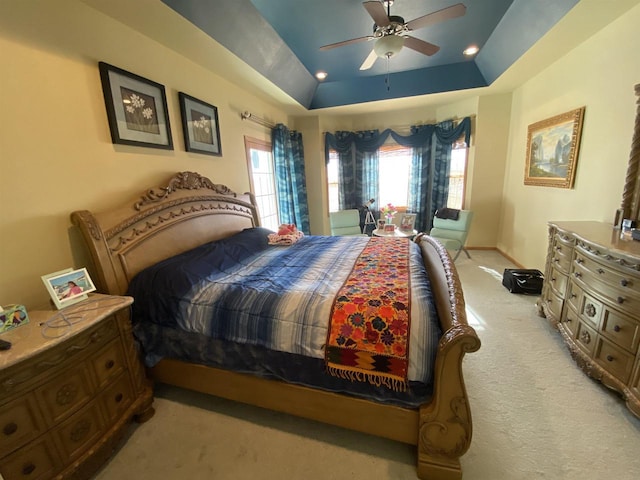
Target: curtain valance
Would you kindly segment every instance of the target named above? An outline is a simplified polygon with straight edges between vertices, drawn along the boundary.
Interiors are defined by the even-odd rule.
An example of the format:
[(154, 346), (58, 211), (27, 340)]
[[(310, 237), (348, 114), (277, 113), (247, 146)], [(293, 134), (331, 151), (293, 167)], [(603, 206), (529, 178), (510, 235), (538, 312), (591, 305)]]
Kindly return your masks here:
[(379, 130), (370, 130), (354, 132), (338, 131), (334, 134), (329, 132), (325, 133), (325, 157), (328, 162), (329, 152), (332, 149), (341, 154), (348, 154), (354, 146), (356, 151), (369, 153), (374, 152), (382, 146), (390, 135), (400, 145), (413, 148), (425, 146), (429, 142), (434, 134), (439, 142), (445, 144), (451, 144), (464, 134), (466, 145), (470, 144), (471, 122), (470, 117), (464, 117), (453, 130), (446, 127), (451, 123), (445, 122), (434, 124), (411, 126), (410, 135), (402, 135), (390, 129), (379, 132)]

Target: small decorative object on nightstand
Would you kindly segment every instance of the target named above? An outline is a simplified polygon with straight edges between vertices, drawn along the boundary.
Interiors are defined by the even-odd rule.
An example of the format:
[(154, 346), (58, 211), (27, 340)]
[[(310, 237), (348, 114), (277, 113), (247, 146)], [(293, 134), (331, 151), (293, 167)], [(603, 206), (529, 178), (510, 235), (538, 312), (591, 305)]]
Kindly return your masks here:
[(2, 334), (2, 339), (12, 343), (11, 349), (0, 352), (0, 475), (6, 479), (29, 478), (90, 478), (111, 454), (126, 431), (131, 418), (141, 422), (148, 420), (154, 413), (151, 387), (144, 377), (142, 365), (132, 336), (128, 309), (132, 302), (132, 297), (90, 295), (87, 300), (60, 310), (29, 311), (30, 323)]

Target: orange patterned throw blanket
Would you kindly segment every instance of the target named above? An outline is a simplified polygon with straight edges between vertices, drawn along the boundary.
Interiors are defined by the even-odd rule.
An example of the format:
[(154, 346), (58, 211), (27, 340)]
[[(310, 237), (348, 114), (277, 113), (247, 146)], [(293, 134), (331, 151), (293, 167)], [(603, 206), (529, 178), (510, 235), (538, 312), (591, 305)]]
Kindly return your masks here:
[(358, 258), (352, 271), (338, 293), (332, 309), (325, 353), (327, 368), (330, 374), (351, 380), (366, 381), (378, 386), (384, 385), (396, 391), (406, 391), (407, 381), (410, 316), (409, 253), (409, 241), (404, 238), (394, 238), (372, 237)]

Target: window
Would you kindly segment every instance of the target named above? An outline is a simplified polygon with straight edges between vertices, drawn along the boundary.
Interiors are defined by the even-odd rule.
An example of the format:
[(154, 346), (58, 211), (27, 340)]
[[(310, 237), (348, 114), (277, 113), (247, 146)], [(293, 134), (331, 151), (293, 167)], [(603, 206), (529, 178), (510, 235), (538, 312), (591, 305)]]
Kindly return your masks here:
[(409, 180), (412, 158), (412, 148), (398, 145), (394, 143), (382, 146), (379, 151), (379, 207), (390, 203), (397, 208), (406, 209), (408, 202), (409, 184)]
[(261, 224), (264, 227), (272, 230), (277, 231), (280, 223), (279, 221), (275, 183), (274, 165), (271, 144), (267, 142), (247, 137), (245, 137), (245, 146), (250, 180), (251, 190), (255, 197)]
[(451, 161), (449, 177), (449, 186), (447, 207), (457, 209), (462, 209), (464, 204), (465, 184), (468, 149), (463, 141), (454, 145), (451, 154)]
[[(382, 146), (379, 152), (379, 200), (379, 205), (390, 203), (401, 209), (406, 207), (408, 203), (409, 185), (409, 178), (412, 159), (412, 149), (392, 143)], [(449, 180), (449, 190), (447, 206), (452, 208), (462, 209), (464, 197), (467, 155), (468, 150), (462, 141), (460, 144), (455, 144), (452, 150), (451, 164)], [(331, 149), (327, 167), (329, 211), (339, 211), (339, 199), (338, 195), (339, 183), (338, 154)]]

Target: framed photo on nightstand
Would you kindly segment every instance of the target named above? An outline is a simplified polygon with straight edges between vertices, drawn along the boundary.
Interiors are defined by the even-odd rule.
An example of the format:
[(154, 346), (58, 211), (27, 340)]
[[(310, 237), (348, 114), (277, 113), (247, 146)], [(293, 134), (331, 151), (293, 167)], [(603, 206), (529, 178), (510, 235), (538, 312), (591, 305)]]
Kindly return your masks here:
[(414, 214), (404, 214), (401, 216), (400, 229), (401, 231), (405, 232), (409, 231), (411, 233), (414, 229), (416, 215)]
[(79, 302), (88, 298), (87, 293), (97, 290), (85, 268), (74, 270), (70, 268), (67, 269), (52, 273), (41, 277), (57, 309), (60, 309)]

